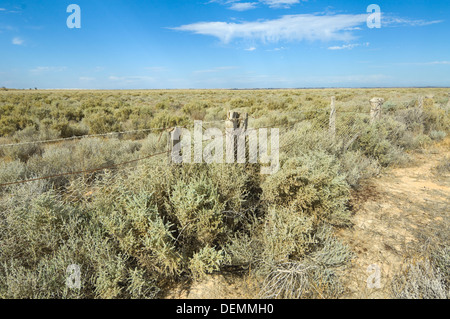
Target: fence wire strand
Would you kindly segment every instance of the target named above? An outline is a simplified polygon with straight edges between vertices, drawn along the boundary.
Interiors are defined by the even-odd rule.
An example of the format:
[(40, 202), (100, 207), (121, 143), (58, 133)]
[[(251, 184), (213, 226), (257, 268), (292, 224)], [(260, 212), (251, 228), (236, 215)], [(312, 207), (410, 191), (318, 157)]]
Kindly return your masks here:
[[(0, 145), (2, 147), (42, 143), (49, 143), (87, 138), (112, 136), (122, 134), (129, 134), (147, 132), (158, 134), (157, 142), (155, 146), (156, 149), (166, 149), (163, 151), (157, 152), (134, 159), (108, 165), (107, 164), (94, 168), (65, 172), (38, 177), (14, 181), (0, 184), (0, 187), (4, 187), (32, 182), (52, 179), (62, 177), (91, 174), (102, 171), (110, 170), (119, 168), (165, 154), (169, 155), (171, 151), (167, 144), (167, 141), (162, 140), (162, 136), (164, 132), (169, 132), (176, 127), (169, 128), (157, 128), (129, 131), (115, 132), (67, 138)], [(294, 128), (300, 127), (300, 125), (311, 125), (312, 129), (320, 131), (324, 134), (330, 134), (330, 125), (328, 115), (329, 112), (324, 114), (323, 120), (312, 119), (307, 117), (302, 119), (291, 120), (290, 123), (282, 125), (276, 124), (259, 127), (258, 123), (256, 119), (250, 119), (251, 128), (247, 129), (247, 133), (253, 130), (279, 128), (279, 149), (271, 149), (270, 144), (267, 152), (278, 152), (291, 149), (295, 144), (290, 134)], [(355, 112), (346, 112), (338, 111), (337, 116), (334, 143), (341, 143), (345, 150), (359, 137), (360, 131), (360, 127), (357, 121), (368, 121), (369, 118), (367, 113)], [(226, 120), (202, 122), (202, 129), (205, 130), (212, 124), (220, 124), (214, 127), (224, 129)], [(261, 151), (251, 154), (249, 149), (247, 155), (251, 158), (257, 158)], [(194, 128), (195, 124), (178, 127), (187, 129)], [(237, 152), (237, 146), (235, 143), (235, 152)], [(223, 133), (222, 137), (226, 137), (226, 133)], [(324, 110), (315, 110), (318, 111), (324, 112)]]

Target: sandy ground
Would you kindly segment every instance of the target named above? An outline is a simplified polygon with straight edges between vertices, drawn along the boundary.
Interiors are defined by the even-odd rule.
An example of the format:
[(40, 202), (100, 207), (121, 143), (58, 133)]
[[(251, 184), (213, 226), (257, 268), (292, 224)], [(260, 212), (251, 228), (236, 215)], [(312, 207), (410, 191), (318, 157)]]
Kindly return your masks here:
[[(450, 175), (439, 175), (435, 169), (445, 158), (450, 156), (450, 139), (424, 151), (420, 154), (413, 154), (413, 163), (405, 168), (393, 168), (384, 173), (381, 177), (370, 182), (368, 186), (359, 193), (354, 194), (354, 200), (357, 208), (353, 221), (355, 225), (350, 229), (341, 230), (337, 235), (356, 252), (356, 257), (343, 275), (346, 291), (342, 298), (392, 298), (390, 283), (394, 275), (399, 273), (411, 259), (420, 258), (420, 251), (426, 249), (424, 245), (430, 244), (434, 241), (449, 242), (450, 212)], [(380, 285), (375, 285), (376, 271), (380, 272)]]

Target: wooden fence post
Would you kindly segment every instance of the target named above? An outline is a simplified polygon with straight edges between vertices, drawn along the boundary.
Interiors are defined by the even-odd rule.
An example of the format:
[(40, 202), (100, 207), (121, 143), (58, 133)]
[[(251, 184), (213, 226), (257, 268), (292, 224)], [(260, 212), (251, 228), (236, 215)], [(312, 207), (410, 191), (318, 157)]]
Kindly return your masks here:
[(421, 94), (421, 96), (419, 96), (418, 101), (418, 107), (419, 111), (423, 111), (424, 103), (424, 98)]
[(243, 134), (248, 128), (248, 113), (241, 113), (234, 111), (228, 111), (227, 116), (227, 120), (225, 124), (226, 130), (227, 130), (226, 135), (226, 153), (227, 163), (234, 163), (238, 158), (238, 137), (236, 133), (239, 129)]
[(237, 144), (236, 146), (237, 139), (235, 133), (239, 126), (239, 112), (229, 111), (227, 113), (227, 121), (225, 122), (226, 132), (226, 162), (230, 164), (235, 162), (237, 151)]
[(335, 139), (336, 135), (336, 112), (335, 99), (334, 95), (331, 99), (331, 111), (329, 121), (329, 132), (333, 139)]
[(383, 98), (378, 98), (376, 97), (370, 100), (371, 108), (371, 122), (372, 124), (376, 122), (381, 119), (382, 115), (382, 107), (385, 101)]
[[(178, 127), (174, 128), (168, 132), (169, 136), (168, 141), (169, 155), (168, 153), (169, 159), (169, 163), (174, 164), (181, 164), (182, 162), (182, 157), (181, 136), (181, 129)], [(177, 153), (174, 153), (174, 149), (175, 151)]]

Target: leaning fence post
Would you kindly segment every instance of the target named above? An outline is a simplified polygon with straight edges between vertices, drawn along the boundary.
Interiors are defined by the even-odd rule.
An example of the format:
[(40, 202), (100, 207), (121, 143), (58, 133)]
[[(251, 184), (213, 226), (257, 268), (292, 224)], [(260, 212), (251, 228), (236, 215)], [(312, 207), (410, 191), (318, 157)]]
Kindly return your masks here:
[(382, 107), (385, 101), (383, 98), (378, 98), (376, 97), (370, 100), (371, 108), (371, 123), (375, 123), (377, 121), (381, 119), (382, 113)]
[(335, 99), (334, 95), (331, 99), (331, 111), (329, 121), (329, 132), (333, 139), (336, 137), (336, 108), (335, 103)]

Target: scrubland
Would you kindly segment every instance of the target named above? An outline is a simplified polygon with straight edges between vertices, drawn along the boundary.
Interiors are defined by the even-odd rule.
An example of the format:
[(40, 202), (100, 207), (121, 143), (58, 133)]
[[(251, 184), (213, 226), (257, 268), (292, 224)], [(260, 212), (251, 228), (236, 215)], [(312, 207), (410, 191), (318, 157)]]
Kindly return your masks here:
[[(411, 154), (445, 139), (450, 132), (449, 89), (320, 89), (314, 90), (264, 90), (242, 91), (221, 90), (133, 91), (0, 91), (0, 184), (5, 185), (0, 188), (0, 298), (164, 298), (178, 285), (190, 285), (203, 281), (213, 274), (231, 274), (252, 286), (245, 298), (340, 298), (347, 289), (341, 277), (355, 257), (355, 252), (335, 235), (339, 231), (353, 227), (354, 206), (351, 195), (362, 189), (367, 181), (389, 168), (407, 165), (411, 159)], [(194, 120), (203, 120), (209, 126), (222, 128), (228, 109), (250, 113), (249, 127), (280, 127), (280, 169), (275, 175), (260, 175), (260, 164), (199, 164), (169, 165), (167, 155), (148, 157), (166, 151), (168, 136), (166, 129), (175, 126), (191, 126)], [(415, 294), (399, 288), (403, 278), (398, 277), (392, 284), (393, 297), (449, 297), (449, 259), (448, 242), (446, 238), (423, 255), (424, 264), (411, 269), (410, 276), (432, 274), (432, 293)], [(81, 289), (70, 289), (66, 284), (68, 265), (77, 264), (81, 269)], [(371, 124), (369, 99), (376, 96), (384, 98), (383, 115), (378, 122)], [(335, 138), (329, 135), (330, 98), (336, 96), (337, 117)], [(448, 159), (435, 168), (444, 175), (449, 171)], [(49, 176), (53, 178), (12, 185), (8, 183)], [(419, 96), (429, 96), (419, 109)], [(143, 159), (128, 165), (118, 164)], [(88, 172), (103, 167), (111, 168)]]

